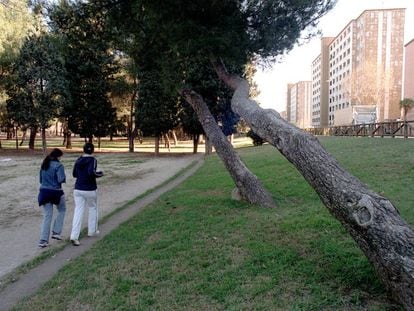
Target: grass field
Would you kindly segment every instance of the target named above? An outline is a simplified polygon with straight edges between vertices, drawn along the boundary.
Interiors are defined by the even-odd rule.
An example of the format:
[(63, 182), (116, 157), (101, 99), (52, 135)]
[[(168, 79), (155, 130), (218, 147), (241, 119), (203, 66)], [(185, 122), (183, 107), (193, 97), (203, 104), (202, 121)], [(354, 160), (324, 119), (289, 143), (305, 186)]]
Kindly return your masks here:
[[(101, 144), (99, 149), (98, 145), (98, 141), (94, 138), (95, 152), (129, 152), (128, 140), (124, 137), (114, 137), (112, 141), (107, 137), (101, 139)], [(179, 141), (177, 146), (174, 145), (174, 141), (171, 139), (170, 149), (166, 148), (163, 142), (160, 142), (160, 154), (187, 153), (191, 153), (193, 150), (193, 144), (192, 140), (183, 141)], [(17, 153), (24, 153), (28, 151), (28, 140), (25, 140), (22, 146), (19, 145), (18, 150), (16, 150), (16, 141), (13, 139), (7, 140), (4, 135), (0, 135), (0, 139), (1, 145), (0, 152)], [(134, 151), (140, 153), (153, 153), (155, 148), (155, 141), (154, 137), (144, 137), (141, 142), (137, 139), (135, 140)], [(55, 136), (47, 137), (47, 148), (63, 148), (63, 137)], [(77, 152), (81, 150), (85, 141), (83, 138), (77, 137), (72, 137), (72, 150), (63, 150), (66, 152)], [(253, 145), (251, 139), (243, 136), (235, 137), (233, 144), (236, 147), (249, 146)], [(42, 153), (42, 142), (40, 137), (37, 137), (35, 143), (35, 152)], [(204, 152), (204, 143), (200, 143), (198, 147), (198, 152)], [(19, 135), (18, 145), (22, 139)]]
[[(90, 251), (67, 265), (35, 295), (16, 306), (14, 310), (399, 310), (398, 306), (390, 300), (367, 260), (338, 222), (328, 212), (315, 193), (294, 168), (271, 146), (238, 149), (243, 159), (252, 171), (256, 173), (273, 195), (279, 207), (273, 210), (251, 206), (230, 200), (230, 192), (234, 186), (228, 174), (216, 156), (209, 157), (203, 167), (178, 188), (162, 197), (102, 240)], [(393, 139), (345, 138), (322, 138), (321, 142), (339, 161), (343, 166), (366, 183), (374, 190), (391, 199), (409, 223), (414, 225), (414, 183), (414, 140)]]

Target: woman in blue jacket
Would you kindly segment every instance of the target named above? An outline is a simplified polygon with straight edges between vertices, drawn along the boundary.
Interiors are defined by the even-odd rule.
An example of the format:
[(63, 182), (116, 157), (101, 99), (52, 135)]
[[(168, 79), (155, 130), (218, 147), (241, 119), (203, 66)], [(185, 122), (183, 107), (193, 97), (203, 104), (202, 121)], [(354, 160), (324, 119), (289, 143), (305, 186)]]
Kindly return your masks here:
[(38, 246), (42, 248), (47, 247), (48, 245), (51, 224), (53, 216), (53, 205), (56, 205), (58, 214), (54, 222), (52, 233), (52, 238), (58, 240), (62, 240), (61, 234), (66, 210), (65, 199), (61, 184), (66, 182), (64, 167), (60, 162), (60, 158), (63, 156), (63, 152), (59, 149), (55, 148), (45, 158), (42, 163), (39, 176), (41, 184), (38, 197), (39, 206), (43, 206), (44, 214), (41, 229), (40, 240)]

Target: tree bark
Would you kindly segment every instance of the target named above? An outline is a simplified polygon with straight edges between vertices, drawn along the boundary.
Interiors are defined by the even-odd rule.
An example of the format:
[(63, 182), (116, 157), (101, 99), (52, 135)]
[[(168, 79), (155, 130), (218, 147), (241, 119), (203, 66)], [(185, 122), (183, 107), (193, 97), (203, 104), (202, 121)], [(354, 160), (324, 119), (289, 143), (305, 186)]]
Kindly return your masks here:
[(19, 146), (22, 146), (26, 138), (27, 134), (27, 129), (22, 129), (22, 136)]
[(6, 132), (6, 140), (9, 140), (13, 138), (14, 134), (14, 127), (9, 125), (8, 127), (7, 125)]
[(160, 140), (160, 135), (156, 135), (155, 138), (155, 156), (159, 156), (159, 152)]
[(404, 138), (408, 138), (408, 129), (407, 118), (406, 118), (408, 111), (408, 107), (404, 107), (404, 116), (403, 120), (404, 124)]
[(15, 143), (16, 149), (17, 151), (19, 147), (18, 144), (18, 126), (16, 126), (15, 129)]
[(200, 135), (198, 134), (193, 134), (193, 154), (197, 154), (198, 150), (199, 141)]
[(137, 86), (138, 82), (136, 78), (134, 78), (134, 90), (131, 96), (130, 100), (130, 104), (129, 119), (127, 123), (128, 128), (127, 128), (129, 147), (128, 145), (129, 151), (130, 152), (134, 152), (134, 142), (137, 131), (136, 132), (134, 119), (135, 113), (135, 103), (136, 97), (138, 93)]
[(205, 148), (205, 155), (209, 155), (212, 154), (212, 145), (210, 140), (208, 136), (206, 135), (208, 134), (203, 135), (205, 136), (204, 140)]
[(65, 132), (66, 140), (66, 149), (72, 149), (71, 136), (71, 132), (68, 128), (67, 132)]
[(163, 134), (164, 142), (164, 146), (166, 149), (167, 147), (169, 152), (171, 151), (170, 146), (170, 141), (168, 133), (164, 133), (166, 134)]
[(175, 130), (172, 130), (171, 132), (173, 139), (175, 148), (177, 145), (178, 147), (178, 141), (177, 136)]
[(69, 129), (68, 125), (68, 121), (66, 118), (62, 123), (61, 131), (63, 131), (63, 137), (64, 137), (62, 145), (65, 146), (66, 149), (72, 149), (71, 138), (71, 132)]
[(46, 129), (42, 127), (41, 130), (42, 146), (42, 150), (44, 155), (46, 155), (47, 151), (46, 140)]
[(398, 301), (408, 310), (414, 310), (414, 231), (400, 216), (398, 211), (389, 200), (370, 190), (366, 185), (343, 169), (339, 164), (320, 144), (316, 138), (288, 123), (274, 110), (265, 110), (259, 107), (256, 102), (249, 99), (249, 86), (246, 80), (227, 74), (223, 66), (214, 65), (219, 78), (235, 91), (232, 100), (232, 110), (249, 123), (253, 131), (278, 149), (300, 172), (311, 186), (315, 189), (322, 201), (329, 210), (342, 224), (354, 239), (375, 268), (381, 280), (390, 291), (394, 297)]
[(35, 145), (35, 141), (37, 132), (37, 126), (34, 126), (30, 128), (29, 144), (29, 148), (30, 150), (34, 150)]
[(134, 152), (134, 139), (135, 139), (133, 131), (130, 132), (128, 129), (128, 151), (130, 152)]
[(266, 191), (261, 183), (254, 174), (252, 174), (241, 160), (239, 156), (234, 150), (229, 142), (217, 124), (210, 112), (206, 104), (200, 95), (193, 91), (183, 91), (184, 96), (196, 113), (200, 122), (201, 123), (206, 134), (208, 136), (215, 148), (217, 153), (225, 165), (237, 187), (242, 198), (252, 204), (268, 207), (276, 207), (276, 206), (270, 194)]

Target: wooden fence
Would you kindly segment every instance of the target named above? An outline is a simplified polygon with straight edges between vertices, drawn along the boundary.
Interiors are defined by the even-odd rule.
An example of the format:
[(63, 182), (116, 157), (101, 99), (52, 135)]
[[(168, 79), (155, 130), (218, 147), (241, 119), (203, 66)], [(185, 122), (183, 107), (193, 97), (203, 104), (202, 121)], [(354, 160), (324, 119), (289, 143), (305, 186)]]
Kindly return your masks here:
[(358, 136), (381, 137), (414, 137), (414, 121), (392, 121), (388, 122), (381, 122), (377, 123), (363, 124), (343, 126), (335, 126), (323, 128), (314, 128), (306, 129), (306, 131), (314, 135), (335, 136)]

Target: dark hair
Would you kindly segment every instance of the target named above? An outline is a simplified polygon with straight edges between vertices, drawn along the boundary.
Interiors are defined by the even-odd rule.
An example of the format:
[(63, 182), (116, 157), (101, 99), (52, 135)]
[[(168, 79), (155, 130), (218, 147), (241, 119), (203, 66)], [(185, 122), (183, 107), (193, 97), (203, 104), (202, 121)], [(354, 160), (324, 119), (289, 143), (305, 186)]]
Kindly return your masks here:
[(85, 143), (83, 147), (83, 149), (84, 153), (89, 154), (89, 155), (93, 153), (94, 151), (94, 145), (92, 143), (88, 142), (89, 143)]
[(50, 153), (50, 154), (45, 157), (42, 163), (41, 168), (42, 170), (46, 170), (49, 168), (51, 160), (56, 160), (63, 155), (63, 153), (60, 149), (56, 148), (54, 148)]

